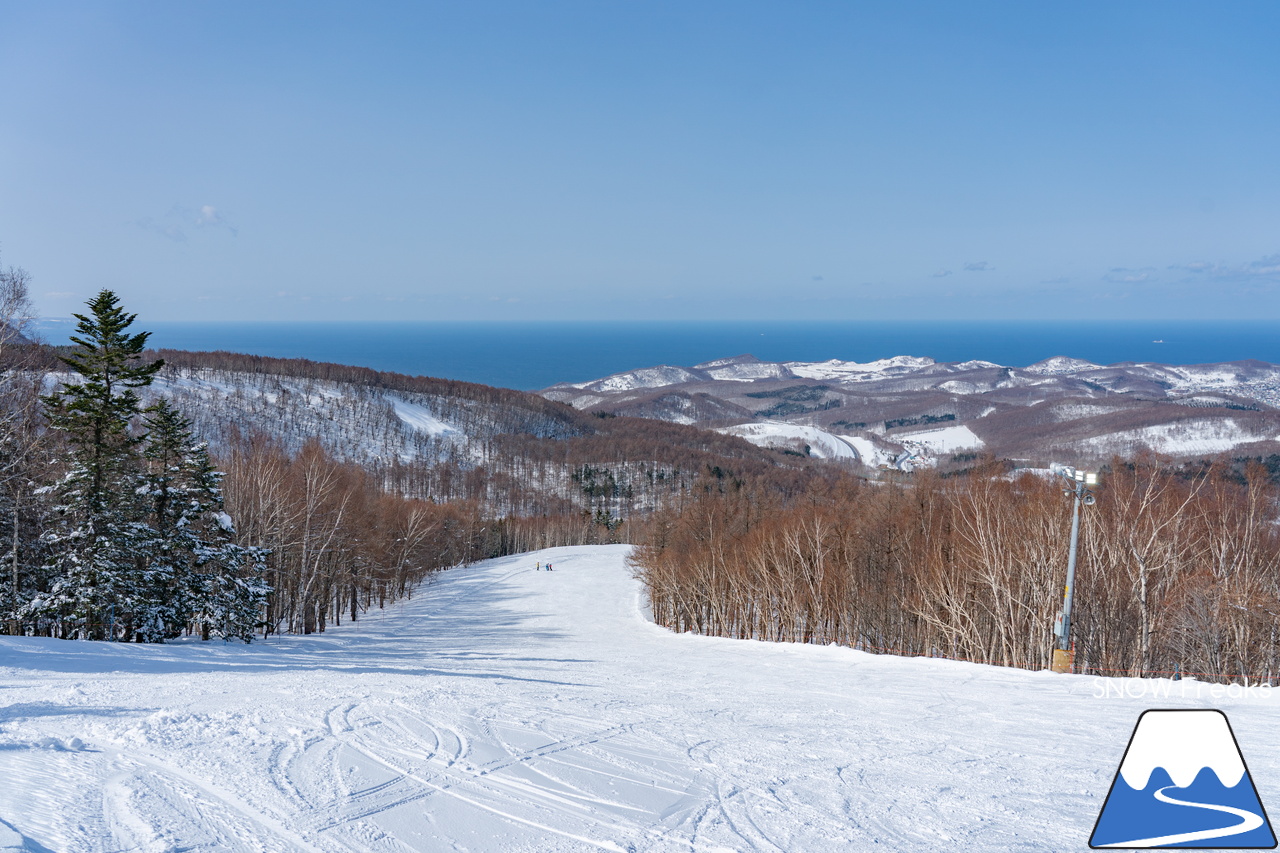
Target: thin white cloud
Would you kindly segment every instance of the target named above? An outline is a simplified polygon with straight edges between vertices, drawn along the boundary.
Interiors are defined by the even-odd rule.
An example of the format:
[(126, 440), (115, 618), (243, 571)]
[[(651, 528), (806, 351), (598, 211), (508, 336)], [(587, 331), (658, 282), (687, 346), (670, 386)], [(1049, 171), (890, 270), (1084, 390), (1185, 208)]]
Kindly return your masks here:
[(1248, 276), (1259, 277), (1267, 277), (1280, 276), (1280, 254), (1274, 254), (1249, 263), (1242, 268), (1242, 272)]
[(1152, 268), (1133, 269), (1116, 267), (1111, 269), (1103, 278), (1106, 281), (1113, 283), (1140, 283), (1145, 282), (1151, 279)]
[(948, 269), (940, 269), (932, 274), (932, 277), (940, 278), (952, 275), (952, 271)]
[(227, 216), (213, 205), (205, 204), (194, 210), (180, 205), (175, 205), (162, 217), (146, 217), (133, 221), (136, 226), (160, 235), (172, 241), (181, 243), (188, 241), (188, 231), (210, 229), (224, 230), (234, 237), (238, 235), (238, 228), (230, 222)]
[(1199, 261), (1174, 265), (1170, 269), (1187, 271), (1196, 274), (1207, 275), (1217, 279), (1230, 280), (1280, 279), (1280, 254), (1272, 254), (1249, 262), (1233, 265)]
[(986, 260), (966, 263), (963, 268), (967, 271), (978, 272), (989, 271), (995, 269)]
[(233, 236), (238, 236), (238, 228), (230, 222), (224, 213), (212, 205), (205, 204), (201, 206), (195, 215), (194, 223), (197, 228), (219, 228), (227, 230)]

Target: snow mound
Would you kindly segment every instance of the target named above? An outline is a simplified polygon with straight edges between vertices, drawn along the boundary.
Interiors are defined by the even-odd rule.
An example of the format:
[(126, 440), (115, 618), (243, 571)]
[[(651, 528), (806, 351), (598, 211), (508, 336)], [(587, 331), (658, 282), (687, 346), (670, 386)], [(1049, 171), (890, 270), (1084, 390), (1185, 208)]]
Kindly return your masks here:
[(85, 743), (78, 737), (72, 737), (64, 741), (53, 737), (43, 737), (33, 743), (32, 746), (39, 749), (70, 752), (78, 752), (85, 750)]

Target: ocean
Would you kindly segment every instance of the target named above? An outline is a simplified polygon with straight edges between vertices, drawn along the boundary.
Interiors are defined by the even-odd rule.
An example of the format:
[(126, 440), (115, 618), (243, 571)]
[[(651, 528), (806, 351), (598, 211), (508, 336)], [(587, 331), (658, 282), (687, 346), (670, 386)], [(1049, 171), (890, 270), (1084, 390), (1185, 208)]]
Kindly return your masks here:
[[(819, 361), (833, 359), (863, 362), (898, 355), (929, 356), (939, 361), (987, 360), (1009, 366), (1024, 366), (1057, 354), (1108, 364), (1126, 361), (1190, 364), (1252, 359), (1280, 363), (1280, 324), (1264, 322), (1139, 321), (1135, 322), (629, 322), (445, 323), (375, 322), (146, 322), (140, 319), (134, 328), (151, 331), (151, 346), (192, 350), (222, 350), (359, 365), (385, 371), (441, 377), (532, 391), (560, 382), (581, 382), (623, 371), (662, 364), (686, 366), (718, 358), (747, 354), (769, 361)], [(43, 336), (51, 343), (65, 343), (71, 321), (44, 321)]]

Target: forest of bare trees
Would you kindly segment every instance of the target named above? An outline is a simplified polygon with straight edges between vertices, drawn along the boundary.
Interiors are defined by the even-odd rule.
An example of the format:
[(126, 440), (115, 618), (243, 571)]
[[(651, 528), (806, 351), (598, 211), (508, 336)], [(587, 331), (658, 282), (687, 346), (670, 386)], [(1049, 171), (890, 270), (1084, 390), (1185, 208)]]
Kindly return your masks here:
[[(410, 594), (432, 571), (533, 547), (618, 541), (636, 499), (625, 473), (680, 490), (687, 480), (670, 461), (595, 467), (572, 462), (573, 454), (537, 452), (540, 444), (562, 442), (589, 431), (595, 419), (521, 392), (297, 361), (267, 360), (282, 373), (268, 373), (260, 358), (210, 354), (197, 366), (191, 354), (169, 353), (179, 364), (169, 367), (142, 349), (147, 333), (124, 332), (133, 321), (107, 290), (93, 300), (72, 346), (50, 348), (22, 334), (29, 317), (26, 272), (0, 269), (0, 536), (7, 547), (0, 593), (0, 633), (159, 641), (185, 632), (247, 639), (254, 633), (319, 631)], [(378, 435), (401, 423), (379, 388), (400, 389), (402, 402), (448, 420), (466, 439), (439, 452), (431, 437), (405, 451), (403, 430), (380, 445)], [(696, 471), (697, 451), (676, 457)], [(644, 444), (646, 449), (667, 447), (662, 438)], [(632, 442), (618, 442), (614, 453), (632, 450)], [(212, 458), (201, 439), (213, 438)], [(324, 428), (337, 420), (347, 432)], [(335, 381), (356, 381), (334, 392)]]
[(613, 525), (671, 502), (679, 502), (701, 476), (801, 478), (810, 461), (752, 445), (740, 438), (678, 424), (641, 418), (589, 415), (532, 394), (471, 384), (292, 359), (162, 350), (166, 364), (149, 393), (170, 398), (189, 418), (216, 455), (228, 450), (238, 432), (260, 431), (272, 435), (286, 452), (296, 455), (307, 441), (316, 440), (336, 459), (361, 465), (388, 491), (437, 502), (472, 502), (493, 519), (531, 519), (583, 514)]
[[(866, 480), (838, 467), (821, 467), (723, 435), (661, 421), (585, 414), (522, 392), (317, 363), (230, 354), (166, 352), (145, 408), (134, 409), (119, 452), (138, 456), (113, 475), (143, 486), (161, 534), (168, 477), (147, 431), (163, 416), (211, 446), (175, 442), (204, 466), (204, 527), (244, 582), (270, 591), (253, 601), (255, 631), (311, 633), (396, 601), (437, 570), (493, 556), (564, 545), (630, 542), (657, 621), (674, 629), (734, 637), (850, 645), (867, 650), (941, 656), (1036, 669), (1049, 665), (1053, 616), (1061, 605), (1070, 508), (1056, 483), (989, 461), (966, 469)], [(1280, 489), (1261, 465), (1180, 464), (1144, 457), (1111, 460), (1095, 505), (1084, 512), (1074, 625), (1077, 667), (1086, 672), (1140, 675), (1182, 673), (1222, 679), (1280, 677), (1276, 629), (1280, 605)], [(123, 629), (101, 625), (106, 599), (86, 616), (66, 593), (75, 469), (87, 446), (67, 428), (66, 389), (42, 399), (40, 393), (69, 380), (64, 366), (82, 356), (33, 343), (24, 335), (26, 274), (0, 269), (0, 579), (0, 632), (160, 639), (180, 628), (207, 637), (218, 621), (201, 609), (149, 611), (166, 626), (151, 630), (128, 607)], [(138, 573), (156, 588), (155, 560), (177, 547), (154, 538), (135, 550)], [(454, 435), (409, 429), (399, 406), (448, 424)]]
[(275, 437), (259, 433), (235, 437), (222, 459), (228, 511), (236, 518), (240, 539), (267, 549), (265, 578), (273, 590), (264, 619), (267, 632), (312, 633), (413, 594), (414, 588), (433, 572), (485, 558), (545, 547), (610, 541), (612, 530), (580, 512), (497, 519), (487, 515), (476, 501), (441, 502), (407, 497), (383, 489), (380, 478), (360, 465), (335, 459), (317, 440), (307, 441), (298, 453), (290, 454)]
[[(873, 651), (945, 657), (1036, 669), (1049, 666), (1053, 617), (1061, 606), (1071, 506), (1055, 483), (1031, 474), (1014, 477), (994, 467), (949, 480), (925, 474), (901, 486), (838, 477), (787, 499), (768, 487), (708, 489), (680, 510), (665, 510), (654, 517), (633, 560), (659, 623), (677, 630), (744, 638), (847, 645)], [(1078, 671), (1115, 675), (1193, 674), (1216, 679), (1274, 680), (1280, 674), (1276, 628), (1280, 610), (1280, 531), (1275, 523), (1280, 492), (1259, 465), (1240, 473), (1220, 464), (1173, 469), (1152, 457), (1112, 461), (1095, 505), (1084, 511), (1075, 604), (1074, 638)]]

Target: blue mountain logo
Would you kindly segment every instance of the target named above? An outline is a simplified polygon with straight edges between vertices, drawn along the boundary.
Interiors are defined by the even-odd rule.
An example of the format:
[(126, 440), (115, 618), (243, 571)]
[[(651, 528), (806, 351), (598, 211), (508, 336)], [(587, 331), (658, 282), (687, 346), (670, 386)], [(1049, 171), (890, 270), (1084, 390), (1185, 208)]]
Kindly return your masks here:
[(1089, 842), (1091, 848), (1168, 848), (1273, 849), (1278, 844), (1226, 716), (1218, 710), (1148, 710), (1140, 716)]

